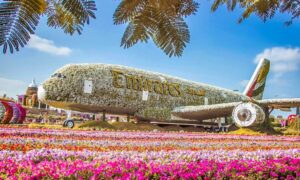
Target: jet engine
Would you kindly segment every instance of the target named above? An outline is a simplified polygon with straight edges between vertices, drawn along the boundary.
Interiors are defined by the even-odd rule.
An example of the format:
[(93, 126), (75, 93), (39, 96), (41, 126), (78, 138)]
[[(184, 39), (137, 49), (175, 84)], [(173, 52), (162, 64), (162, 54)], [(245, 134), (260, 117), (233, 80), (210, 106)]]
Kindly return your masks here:
[(235, 124), (239, 127), (246, 127), (258, 125), (263, 123), (265, 119), (266, 116), (264, 110), (259, 106), (253, 103), (247, 102), (249, 103), (241, 103), (236, 106), (233, 110), (232, 116)]

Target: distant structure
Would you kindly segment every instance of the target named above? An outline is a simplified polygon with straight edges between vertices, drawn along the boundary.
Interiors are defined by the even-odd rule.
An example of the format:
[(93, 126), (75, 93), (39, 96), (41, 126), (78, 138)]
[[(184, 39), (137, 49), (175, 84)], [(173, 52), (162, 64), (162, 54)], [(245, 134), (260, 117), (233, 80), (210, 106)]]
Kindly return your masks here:
[(32, 108), (47, 108), (47, 106), (46, 105), (39, 102), (38, 99), (38, 94), (37, 96), (38, 90), (38, 86), (35, 81), (35, 79), (33, 79), (31, 83), (28, 86), (27, 91), (26, 89), (26, 94), (20, 95), (18, 95), (18, 102), (24, 106)]
[(4, 95), (0, 96), (1, 101), (2, 100), (15, 101), (15, 99), (11, 97), (7, 97), (7, 95), (6, 94), (2, 94)]

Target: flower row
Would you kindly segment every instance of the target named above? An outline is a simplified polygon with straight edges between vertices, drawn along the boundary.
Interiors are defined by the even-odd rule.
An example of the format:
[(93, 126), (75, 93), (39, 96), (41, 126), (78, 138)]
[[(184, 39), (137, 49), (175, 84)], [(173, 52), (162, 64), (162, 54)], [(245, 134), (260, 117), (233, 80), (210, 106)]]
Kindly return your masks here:
[(300, 137), (273, 136), (246, 136), (200, 133), (132, 132), (110, 132), (96, 131), (60, 130), (0, 127), (0, 179), (120, 179), (229, 179), (296, 179), (300, 177)]
[(161, 142), (157, 141), (148, 142), (138, 140), (132, 141), (128, 141), (124, 140), (123, 142), (118, 140), (115, 141), (111, 140), (86, 140), (86, 141), (74, 139), (67, 139), (63, 140), (52, 138), (51, 139), (25, 138), (19, 137), (21, 138), (12, 137), (14, 138), (6, 138), (0, 137), (0, 150), (10, 150), (12, 151), (17, 150), (26, 152), (31, 150), (43, 148), (54, 149), (61, 149), (77, 151), (88, 150), (96, 151), (100, 152), (115, 151), (137, 151), (141, 152), (148, 151), (166, 151), (183, 150), (196, 151), (205, 150), (209, 150), (213, 151), (221, 149), (226, 150), (235, 150), (237, 149), (245, 151), (272, 150), (285, 150), (298, 148), (300, 145), (300, 143), (276, 142), (238, 142), (240, 143), (234, 142), (235, 143), (227, 142), (211, 142), (207, 141), (203, 142), (179, 142), (165, 141)]
[(58, 179), (62, 178), (79, 179), (154, 179), (210, 179), (214, 178), (219, 179), (225, 178), (242, 179), (266, 179), (270, 178), (291, 179), (295, 179), (300, 176), (300, 159), (285, 158), (281, 159), (261, 161), (242, 160), (242, 161), (219, 162), (206, 160), (204, 161), (184, 163), (173, 162), (168, 164), (152, 163), (147, 163), (143, 161), (131, 162), (123, 160), (106, 162), (96, 161), (92, 161), (88, 162), (80, 160), (70, 161), (72, 160), (66, 161), (57, 160), (51, 161), (45, 160), (37, 163), (29, 160), (17, 161), (10, 158), (0, 161), (0, 173), (3, 179), (39, 179), (43, 178)]
[(147, 152), (127, 151), (116, 151), (104, 152), (86, 151), (88, 150), (80, 151), (69, 151), (58, 149), (47, 149), (43, 148), (29, 151), (25, 153), (18, 151), (0, 151), (0, 160), (5, 160), (9, 158), (16, 161), (29, 160), (36, 162), (47, 160), (76, 160), (89, 161), (98, 160), (103, 162), (116, 161), (120, 160), (120, 159), (132, 162), (141, 161), (154, 163), (153, 162), (161, 163), (161, 164), (173, 162), (195, 162), (205, 160), (212, 160), (220, 162), (227, 162), (235, 160), (241, 160), (262, 161), (270, 159), (293, 158), (297, 159), (298, 157), (300, 160), (300, 149), (281, 150), (255, 151), (249, 151), (251, 152), (237, 150), (229, 151), (222, 150), (210, 151), (203, 150), (201, 151), (168, 151), (170, 152), (162, 151), (158, 152), (154, 151)]
[(181, 133), (167, 132), (137, 132), (115, 131), (97, 131), (75, 130), (70, 131), (66, 130), (46, 129), (34, 129), (26, 128), (18, 127), (20, 128), (12, 127), (0, 127), (0, 136), (18, 136), (40, 138), (54, 137), (70, 138), (76, 138), (84, 140), (93, 139), (99, 140), (103, 139), (110, 140), (118, 140), (129, 139), (136, 140), (134, 139), (151, 140), (160, 140), (167, 141), (165, 140), (180, 141), (203, 141), (207, 140), (220, 141), (229, 141), (233, 142), (236, 141), (273, 141), (298, 142), (300, 141), (300, 137), (278, 136), (270, 136), (260, 135), (258, 136), (222, 134), (206, 133), (191, 133), (185, 132)]

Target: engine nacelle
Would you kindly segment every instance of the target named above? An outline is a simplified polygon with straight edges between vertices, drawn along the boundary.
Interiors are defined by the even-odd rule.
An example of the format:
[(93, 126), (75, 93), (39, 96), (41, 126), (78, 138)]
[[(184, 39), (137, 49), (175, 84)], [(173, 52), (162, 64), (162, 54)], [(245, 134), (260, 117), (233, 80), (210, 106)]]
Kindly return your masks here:
[(233, 110), (232, 116), (235, 124), (240, 127), (245, 127), (254, 126), (260, 124), (262, 124), (264, 121), (266, 116), (264, 110), (259, 106), (253, 103), (248, 102), (250, 103), (241, 103), (236, 106)]

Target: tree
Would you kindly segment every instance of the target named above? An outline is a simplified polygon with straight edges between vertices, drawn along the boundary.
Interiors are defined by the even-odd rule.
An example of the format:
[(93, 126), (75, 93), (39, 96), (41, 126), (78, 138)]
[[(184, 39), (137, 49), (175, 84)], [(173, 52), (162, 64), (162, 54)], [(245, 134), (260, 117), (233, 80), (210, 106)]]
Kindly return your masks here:
[(181, 56), (186, 45), (190, 39), (190, 35), (188, 26), (184, 20), (184, 18), (196, 12), (199, 4), (192, 0), (123, 0), (117, 8), (114, 14), (114, 24), (121, 24), (128, 23), (128, 24), (121, 41), (121, 46), (128, 48), (134, 45), (138, 42), (147, 42), (151, 38), (157, 46), (163, 50), (168, 56)]
[(277, 12), (290, 14), (291, 15), (291, 19), (285, 22), (286, 25), (291, 25), (294, 19), (295, 19), (299, 18), (300, 14), (300, 0), (214, 0), (214, 2), (211, 8), (213, 12), (217, 10), (217, 8), (221, 5), (226, 5), (229, 11), (233, 11), (236, 7), (237, 5), (241, 5), (239, 6), (244, 9), (244, 11), (238, 21), (240, 23), (244, 20), (248, 18), (250, 15), (255, 14), (263, 20), (264, 22), (269, 19), (273, 18), (276, 13)]
[[(128, 25), (121, 42), (121, 46), (128, 48), (139, 42), (146, 42), (151, 38), (159, 48), (161, 48), (168, 56), (181, 56), (184, 49), (190, 38), (189, 28), (183, 18), (196, 12), (198, 4), (192, 0), (123, 0), (117, 8), (114, 14), (114, 23), (119, 24), (128, 23)], [(34, 32), (41, 16), (47, 16), (48, 20), (48, 26), (56, 28), (62, 28), (64, 32), (71, 35), (76, 32), (80, 35), (84, 25), (89, 23), (89, 18), (95, 18), (94, 12), (96, 8), (95, 2), (90, 0), (5, 0), (0, 5), (0, 46), (3, 46), (3, 52), (6, 53), (8, 49), (13, 53), (26, 45), (30, 38), (30, 34), (34, 34)]]
[(30, 38), (30, 34), (34, 34), (34, 32), (39, 22), (40, 16), (47, 16), (48, 20), (47, 23), (49, 27), (57, 28), (61, 28), (66, 33), (71, 35), (75, 33), (81, 34), (84, 25), (89, 23), (89, 18), (96, 18), (94, 12), (96, 8), (95, 2), (90, 0), (3, 0), (4, 2), (0, 4), (0, 46), (3, 46), (3, 53), (6, 53), (8, 49), (12, 54), (14, 50), (19, 51), (20, 47), (24, 47), (28, 42)]
[[(117, 25), (122, 24), (128, 24), (121, 41), (121, 46), (125, 48), (129, 48), (139, 42), (146, 42), (150, 39), (169, 56), (181, 56), (186, 45), (190, 40), (190, 34), (188, 26), (184, 19), (188, 16), (192, 15), (196, 13), (199, 5), (195, 0), (122, 0), (118, 6), (113, 16), (114, 23)], [(30, 34), (33, 34), (41, 16), (47, 16), (48, 20), (48, 26), (62, 29), (68, 34), (81, 33), (85, 24), (89, 24), (89, 19), (95, 17), (96, 6), (94, 1), (90, 0), (3, 0), (4, 2), (0, 4), (0, 46), (2, 46), (5, 54), (8, 48), (11, 53), (26, 45), (30, 38)], [(289, 25), (300, 16), (300, 0), (214, 0), (211, 9), (214, 13), (221, 5), (226, 5), (229, 11), (232, 11), (239, 5), (244, 11), (238, 21), (240, 23), (246, 19), (252, 14), (255, 14), (265, 21), (273, 17), (276, 12), (291, 14), (291, 19), (285, 23)]]

